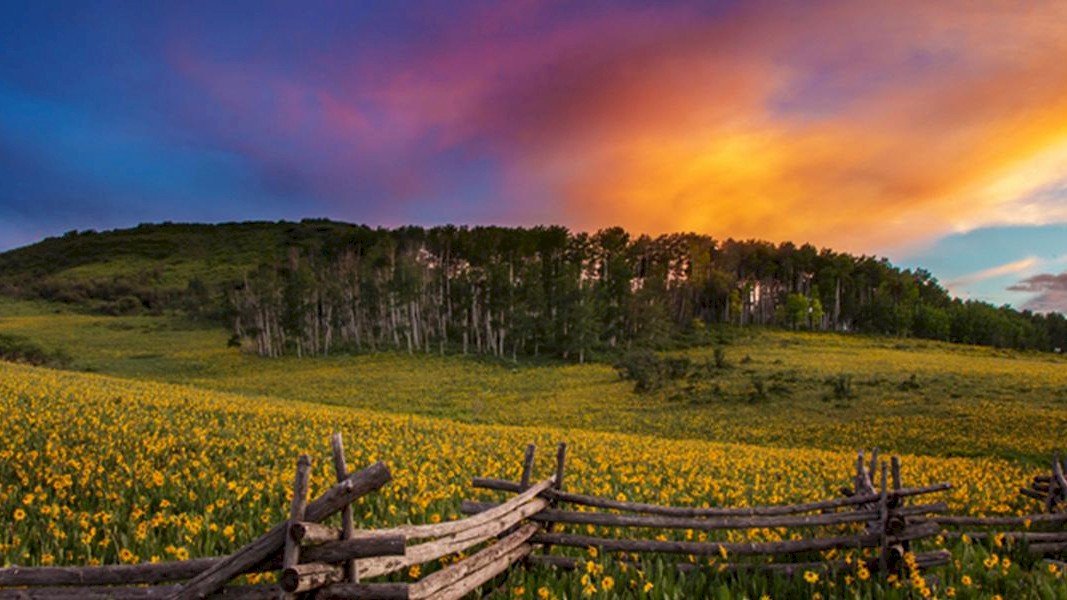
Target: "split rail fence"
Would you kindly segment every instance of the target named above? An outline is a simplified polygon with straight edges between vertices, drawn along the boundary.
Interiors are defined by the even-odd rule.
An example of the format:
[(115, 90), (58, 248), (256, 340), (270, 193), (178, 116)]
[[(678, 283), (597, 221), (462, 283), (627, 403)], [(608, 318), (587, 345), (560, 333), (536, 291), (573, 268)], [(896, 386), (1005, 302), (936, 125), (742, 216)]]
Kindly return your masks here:
[[(205, 598), (271, 599), (282, 598), (346, 599), (459, 599), (481, 588), (495, 589), (513, 566), (572, 569), (585, 564), (575, 549), (595, 548), (636, 564), (655, 556), (686, 556), (676, 566), (683, 572), (706, 568), (733, 573), (762, 572), (789, 576), (811, 570), (847, 571), (861, 568), (856, 561), (824, 558), (828, 550), (861, 550), (868, 559), (864, 567), (873, 573), (902, 574), (912, 545), (942, 535), (947, 537), (967, 535), (978, 541), (997, 534), (1027, 544), (1031, 552), (1053, 556), (1066, 551), (1067, 464), (1055, 457), (1050, 475), (1038, 476), (1022, 493), (1041, 502), (1046, 512), (1022, 517), (975, 518), (944, 515), (946, 503), (925, 501), (926, 496), (952, 488), (948, 482), (916, 487), (903, 487), (898, 457), (879, 462), (876, 449), (868, 460), (859, 452), (851, 487), (841, 488), (842, 496), (803, 504), (741, 507), (689, 507), (646, 504), (565, 491), (566, 444), (557, 446), (554, 474), (543, 480), (533, 481), (535, 446), (526, 447), (520, 482), (476, 476), (472, 487), (512, 494), (502, 502), (464, 501), (460, 507), (466, 518), (432, 524), (403, 525), (384, 529), (356, 529), (351, 504), (382, 487), (392, 479), (387, 466), (380, 462), (350, 473), (339, 433), (331, 439), (333, 465), (337, 483), (318, 498), (308, 502), (309, 456), (298, 457), (289, 518), (231, 555), (163, 563), (95, 566), (11, 567), (0, 569), (0, 599), (149, 599), (186, 600)], [(459, 555), (464, 557), (413, 582), (380, 581), (382, 577)], [(914, 563), (921, 568), (943, 565), (952, 559), (944, 549), (914, 552)], [(275, 572), (277, 584), (234, 584), (243, 574)], [(733, 541), (752, 530), (786, 532), (774, 541)], [(700, 541), (671, 541), (669, 531), (699, 532)], [(621, 533), (630, 529), (655, 532), (653, 539)], [(1055, 531), (1022, 530), (1023, 526), (1058, 527)], [(339, 513), (340, 528), (322, 522)], [(568, 526), (585, 528), (586, 533), (567, 532)]]
[(1008, 542), (1021, 547), (1027, 553), (1067, 567), (1060, 560), (1067, 551), (1067, 466), (1067, 456), (1054, 455), (1049, 473), (1034, 476), (1028, 487), (1020, 487), (1019, 494), (1040, 504), (1040, 512), (1016, 516), (977, 517), (965, 516), (940, 516), (930, 519), (944, 529), (943, 534), (946, 538), (955, 539), (967, 536), (970, 540), (985, 542), (996, 539), (1002, 544)]
[[(699, 508), (645, 504), (566, 492), (557, 486), (542, 493), (553, 505), (530, 518), (547, 528), (530, 539), (544, 549), (530, 557), (530, 562), (571, 569), (583, 563), (576, 557), (552, 555), (549, 550), (556, 547), (589, 548), (628, 554), (667, 554), (714, 558), (716, 571), (740, 572), (753, 570), (791, 574), (812, 570), (841, 569), (851, 566), (842, 561), (824, 560), (797, 562), (792, 557), (831, 550), (869, 549), (877, 554), (868, 569), (885, 573), (902, 571), (905, 551), (911, 542), (935, 537), (941, 532), (938, 524), (913, 522), (914, 518), (944, 512), (947, 508), (943, 502), (906, 505), (905, 500), (949, 489), (950, 483), (903, 489), (899, 483), (899, 461), (893, 459), (894, 488), (887, 487), (887, 464), (881, 463), (881, 489), (876, 489), (870, 479), (878, 463), (876, 454), (868, 470), (861, 455), (857, 462), (856, 487), (848, 496), (809, 503), (735, 508)], [(801, 534), (784, 540), (756, 542), (702, 541), (675, 541), (621, 537), (604, 537), (552, 531), (551, 527), (563, 525), (594, 526), (617, 531), (628, 528), (651, 530), (681, 530), (722, 533), (756, 530), (786, 530)], [(533, 447), (527, 450), (522, 482), (475, 477), (474, 487), (517, 493), (524, 491), (532, 463)], [(945, 550), (916, 554), (919, 566), (933, 566), (947, 563), (951, 558)], [(500, 506), (492, 503), (465, 501), (460, 510), (474, 515)], [(677, 567), (684, 571), (703, 568), (695, 562), (681, 562)], [(566, 510), (558, 507), (565, 504), (580, 506), (584, 510)], [(562, 466), (557, 468), (557, 481), (562, 481)], [(591, 511), (587, 508), (611, 510), (616, 512)], [(846, 533), (835, 533), (834, 529), (845, 529)]]

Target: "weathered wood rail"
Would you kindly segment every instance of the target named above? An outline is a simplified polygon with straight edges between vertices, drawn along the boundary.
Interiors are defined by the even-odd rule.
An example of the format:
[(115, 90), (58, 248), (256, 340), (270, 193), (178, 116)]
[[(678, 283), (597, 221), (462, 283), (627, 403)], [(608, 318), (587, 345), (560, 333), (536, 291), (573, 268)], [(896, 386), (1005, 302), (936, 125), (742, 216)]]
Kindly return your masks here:
[[(808, 571), (858, 570), (857, 562), (824, 558), (817, 553), (833, 550), (863, 550), (876, 558), (863, 567), (876, 574), (904, 574), (911, 545), (937, 536), (1018, 542), (1041, 556), (1060, 557), (1067, 549), (1067, 483), (1063, 476), (1065, 463), (1055, 456), (1050, 474), (1037, 476), (1022, 495), (1040, 501), (1046, 512), (1023, 516), (979, 517), (945, 515), (946, 503), (922, 501), (922, 497), (951, 489), (949, 482), (915, 487), (902, 486), (899, 460), (879, 461), (876, 450), (868, 460), (859, 452), (851, 487), (841, 488), (842, 496), (798, 504), (737, 507), (682, 507), (633, 502), (564, 491), (566, 444), (557, 446), (554, 474), (534, 482), (534, 445), (526, 448), (519, 482), (476, 476), (472, 487), (511, 494), (501, 502), (464, 500), (460, 508), (465, 518), (433, 524), (409, 524), (386, 528), (357, 528), (350, 504), (384, 486), (392, 477), (383, 462), (349, 473), (340, 434), (334, 434), (330, 444), (337, 483), (313, 501), (307, 498), (310, 456), (297, 458), (289, 518), (228, 556), (135, 565), (12, 567), (0, 569), (0, 599), (130, 599), (269, 598), (457, 600), (481, 588), (494, 589), (512, 567), (583, 568), (586, 560), (568, 549), (596, 548), (628, 563), (684, 555), (675, 565), (682, 572), (713, 568), (716, 572), (794, 575)], [(913, 564), (922, 569), (950, 563), (951, 553), (942, 549), (913, 552)], [(244, 574), (275, 572), (277, 583), (262, 585), (234, 584)], [(408, 582), (380, 580), (425, 564), (425, 577)], [(788, 531), (781, 539), (737, 541), (751, 531)], [(701, 532), (699, 541), (668, 539), (671, 531)], [(462, 553), (463, 558), (439, 569), (438, 560)], [(340, 527), (323, 522), (339, 514)]]
[(1019, 487), (1019, 495), (1037, 501), (1044, 512), (1040, 512), (1015, 516), (999, 516), (981, 517), (940, 515), (928, 520), (944, 528), (942, 535), (949, 540), (965, 538), (977, 542), (1009, 543), (1023, 545), (1028, 553), (1055, 563), (1067, 553), (1067, 478), (1063, 475), (1067, 467), (1067, 457), (1054, 454), (1048, 474), (1036, 474), (1027, 486)]
[[(0, 569), (0, 599), (90, 598), (186, 600), (204, 598), (236, 598), (240, 599), (313, 597), (319, 599), (457, 599), (479, 588), (531, 553), (535, 534), (542, 531), (540, 524), (526, 521), (551, 504), (539, 495), (557, 484), (555, 476), (532, 485), (511, 499), (471, 517), (442, 523), (357, 530), (351, 512), (351, 502), (384, 486), (392, 477), (383, 462), (348, 474), (341, 436), (335, 433), (331, 441), (337, 483), (320, 497), (308, 503), (307, 492), (311, 460), (307, 455), (298, 457), (289, 519), (228, 556), (161, 563), (126, 565), (42, 567), (12, 567)], [(414, 583), (360, 581), (388, 575), (449, 556), (477, 549), (473, 554)], [(278, 585), (229, 585), (242, 574), (278, 572)], [(342, 516), (340, 529), (321, 522), (338, 513)]]
[[(845, 497), (799, 504), (745, 507), (683, 507), (638, 503), (566, 492), (554, 487), (539, 494), (555, 504), (531, 516), (529, 520), (549, 527), (570, 525), (599, 527), (616, 531), (623, 528), (655, 530), (680, 530), (711, 532), (779, 529), (803, 529), (802, 539), (741, 542), (719, 541), (677, 541), (600, 536), (547, 531), (533, 535), (530, 540), (545, 547), (596, 548), (607, 552), (728, 558), (733, 562), (718, 561), (714, 569), (735, 571), (756, 570), (784, 573), (801, 572), (813, 568), (811, 562), (788, 562), (790, 556), (834, 549), (856, 549), (875, 548), (879, 550), (879, 567), (875, 571), (901, 573), (905, 551), (909, 542), (936, 537), (941, 531), (939, 524), (914, 522), (914, 517), (927, 517), (948, 510), (942, 502), (905, 506), (905, 499), (951, 489), (949, 482), (907, 489), (900, 485), (898, 460), (893, 460), (894, 487), (889, 491), (886, 476), (889, 466), (882, 462), (883, 476), (881, 490), (871, 484), (869, 474), (877, 463), (877, 455), (872, 456), (872, 468), (868, 470), (860, 453), (854, 486)], [(525, 452), (522, 482), (480, 477), (472, 479), (473, 487), (524, 494), (533, 462), (533, 446)], [(569, 568), (579, 563), (577, 558), (541, 552), (530, 557), (530, 563)], [(918, 564), (929, 566), (948, 563), (949, 557), (943, 550), (916, 554)], [(489, 502), (464, 501), (460, 510), (467, 514), (480, 514), (501, 505)], [(825, 535), (826, 531), (864, 524), (866, 532)], [(563, 504), (617, 511), (564, 510), (556, 507)], [(777, 561), (769, 564), (738, 561), (750, 557)], [(818, 561), (819, 568), (841, 567), (832, 561)], [(683, 571), (700, 567), (692, 562), (678, 565)], [(562, 478), (562, 463), (557, 465), (557, 477)]]

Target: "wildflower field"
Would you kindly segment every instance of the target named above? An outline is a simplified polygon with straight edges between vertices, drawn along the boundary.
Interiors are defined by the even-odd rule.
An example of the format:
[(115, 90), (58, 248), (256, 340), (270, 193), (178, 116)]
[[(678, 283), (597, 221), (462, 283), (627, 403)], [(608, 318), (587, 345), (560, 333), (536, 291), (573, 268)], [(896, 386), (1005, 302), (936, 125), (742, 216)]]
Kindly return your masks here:
[[(892, 340), (764, 333), (726, 347), (736, 364), (722, 384), (740, 386), (753, 375), (795, 371), (791, 394), (755, 403), (737, 398), (697, 404), (672, 400), (668, 394), (638, 395), (606, 365), (511, 365), (447, 357), (384, 355), (269, 361), (248, 357), (226, 348), (221, 332), (189, 326), (167, 317), (103, 318), (14, 303), (2, 306), (0, 329), (70, 353), (79, 373), (0, 362), (0, 563), (39, 565), (170, 560), (230, 552), (285, 518), (295, 456), (304, 451), (315, 458), (311, 493), (321, 493), (332, 481), (327, 438), (332, 431), (345, 432), (351, 466), (384, 459), (395, 474), (391, 484), (360, 501), (357, 522), (363, 527), (456, 518), (460, 500), (500, 498), (468, 487), (473, 475), (518, 478), (524, 444), (539, 444), (537, 475), (548, 475), (554, 442), (568, 441), (568, 490), (639, 501), (684, 505), (738, 506), (826, 499), (849, 481), (856, 447), (877, 445), (902, 454), (905, 485), (952, 481), (956, 488), (940, 495), (954, 513), (982, 515), (1021, 514), (1035, 509), (1016, 496), (1016, 489), (1038, 471), (1062, 430), (1065, 361), (1052, 357), (933, 345), (906, 347)], [(586, 568), (567, 573), (536, 567), (509, 574), (509, 596), (534, 598), (626, 597), (673, 598), (850, 597), (1067, 598), (1062, 577), (1004, 542), (974, 543), (939, 540), (954, 551), (955, 564), (933, 570), (941, 579), (935, 590), (910, 580), (883, 582), (861, 570), (831, 578), (815, 572), (793, 579), (729, 576), (714, 569), (679, 576), (668, 558), (636, 568), (614, 557), (580, 552)], [(861, 382), (856, 398), (843, 402), (823, 400), (824, 378), (847, 369)], [(755, 530), (731, 539), (776, 540), (785, 531)], [(703, 532), (677, 531), (677, 539), (707, 539)], [(897, 385), (915, 374), (919, 390)]]

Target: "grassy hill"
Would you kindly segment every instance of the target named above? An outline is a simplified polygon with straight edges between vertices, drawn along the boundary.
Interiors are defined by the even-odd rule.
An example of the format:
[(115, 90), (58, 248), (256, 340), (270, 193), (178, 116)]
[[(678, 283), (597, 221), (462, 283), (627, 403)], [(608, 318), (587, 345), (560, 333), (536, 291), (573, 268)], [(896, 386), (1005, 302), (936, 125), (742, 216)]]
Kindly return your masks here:
[[(781, 447), (843, 450), (875, 446), (898, 452), (948, 456), (986, 456), (1039, 462), (1059, 447), (1060, 433), (1067, 425), (1067, 358), (1057, 355), (868, 336), (745, 330), (722, 348), (728, 363), (705, 388), (691, 392), (682, 381), (641, 395), (609, 365), (544, 361), (519, 363), (435, 354), (377, 353), (310, 358), (265, 359), (226, 347), (226, 331), (177, 316), (105, 316), (80, 313), (59, 305), (0, 300), (0, 333), (21, 336), (48, 352), (63, 350), (75, 368), (135, 379), (187, 384), (207, 389), (315, 402), (396, 413), (443, 417), (470, 423), (575, 427), (588, 430), (631, 432), (667, 438), (729, 441)], [(695, 362), (711, 361), (711, 347), (680, 352)], [(851, 377), (851, 392), (845, 398), (834, 392), (841, 376)]]
[(143, 224), (134, 228), (102, 232), (74, 231), (0, 254), (0, 292), (56, 300), (106, 312), (123, 312), (116, 304), (123, 298), (136, 298), (144, 308), (159, 310), (178, 306), (191, 281), (198, 280), (211, 290), (239, 280), (246, 271), (262, 263), (283, 258), (287, 248), (329, 235), (340, 236), (358, 230), (358, 226), (322, 220), (306, 220), (301, 222), (251, 222), (212, 224)]

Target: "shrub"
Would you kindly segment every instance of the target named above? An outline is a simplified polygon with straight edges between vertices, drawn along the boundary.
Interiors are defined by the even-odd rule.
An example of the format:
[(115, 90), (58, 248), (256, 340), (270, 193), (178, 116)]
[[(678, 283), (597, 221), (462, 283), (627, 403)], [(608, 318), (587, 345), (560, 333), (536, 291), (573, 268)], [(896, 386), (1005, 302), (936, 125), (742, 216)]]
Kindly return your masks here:
[(855, 396), (852, 385), (853, 381), (852, 375), (848, 374), (842, 374), (835, 377), (831, 377), (827, 381), (831, 389), (832, 394), (832, 398), (839, 400), (844, 400), (854, 398)]
[(729, 363), (728, 365), (725, 349), (721, 347), (716, 347), (714, 350), (714, 364), (717, 369), (725, 369), (729, 368)]
[(18, 336), (0, 334), (0, 360), (12, 362), (26, 363), (37, 366), (49, 366), (64, 367), (69, 366), (71, 359), (67, 354), (59, 350), (50, 352), (42, 348), (28, 339)]

